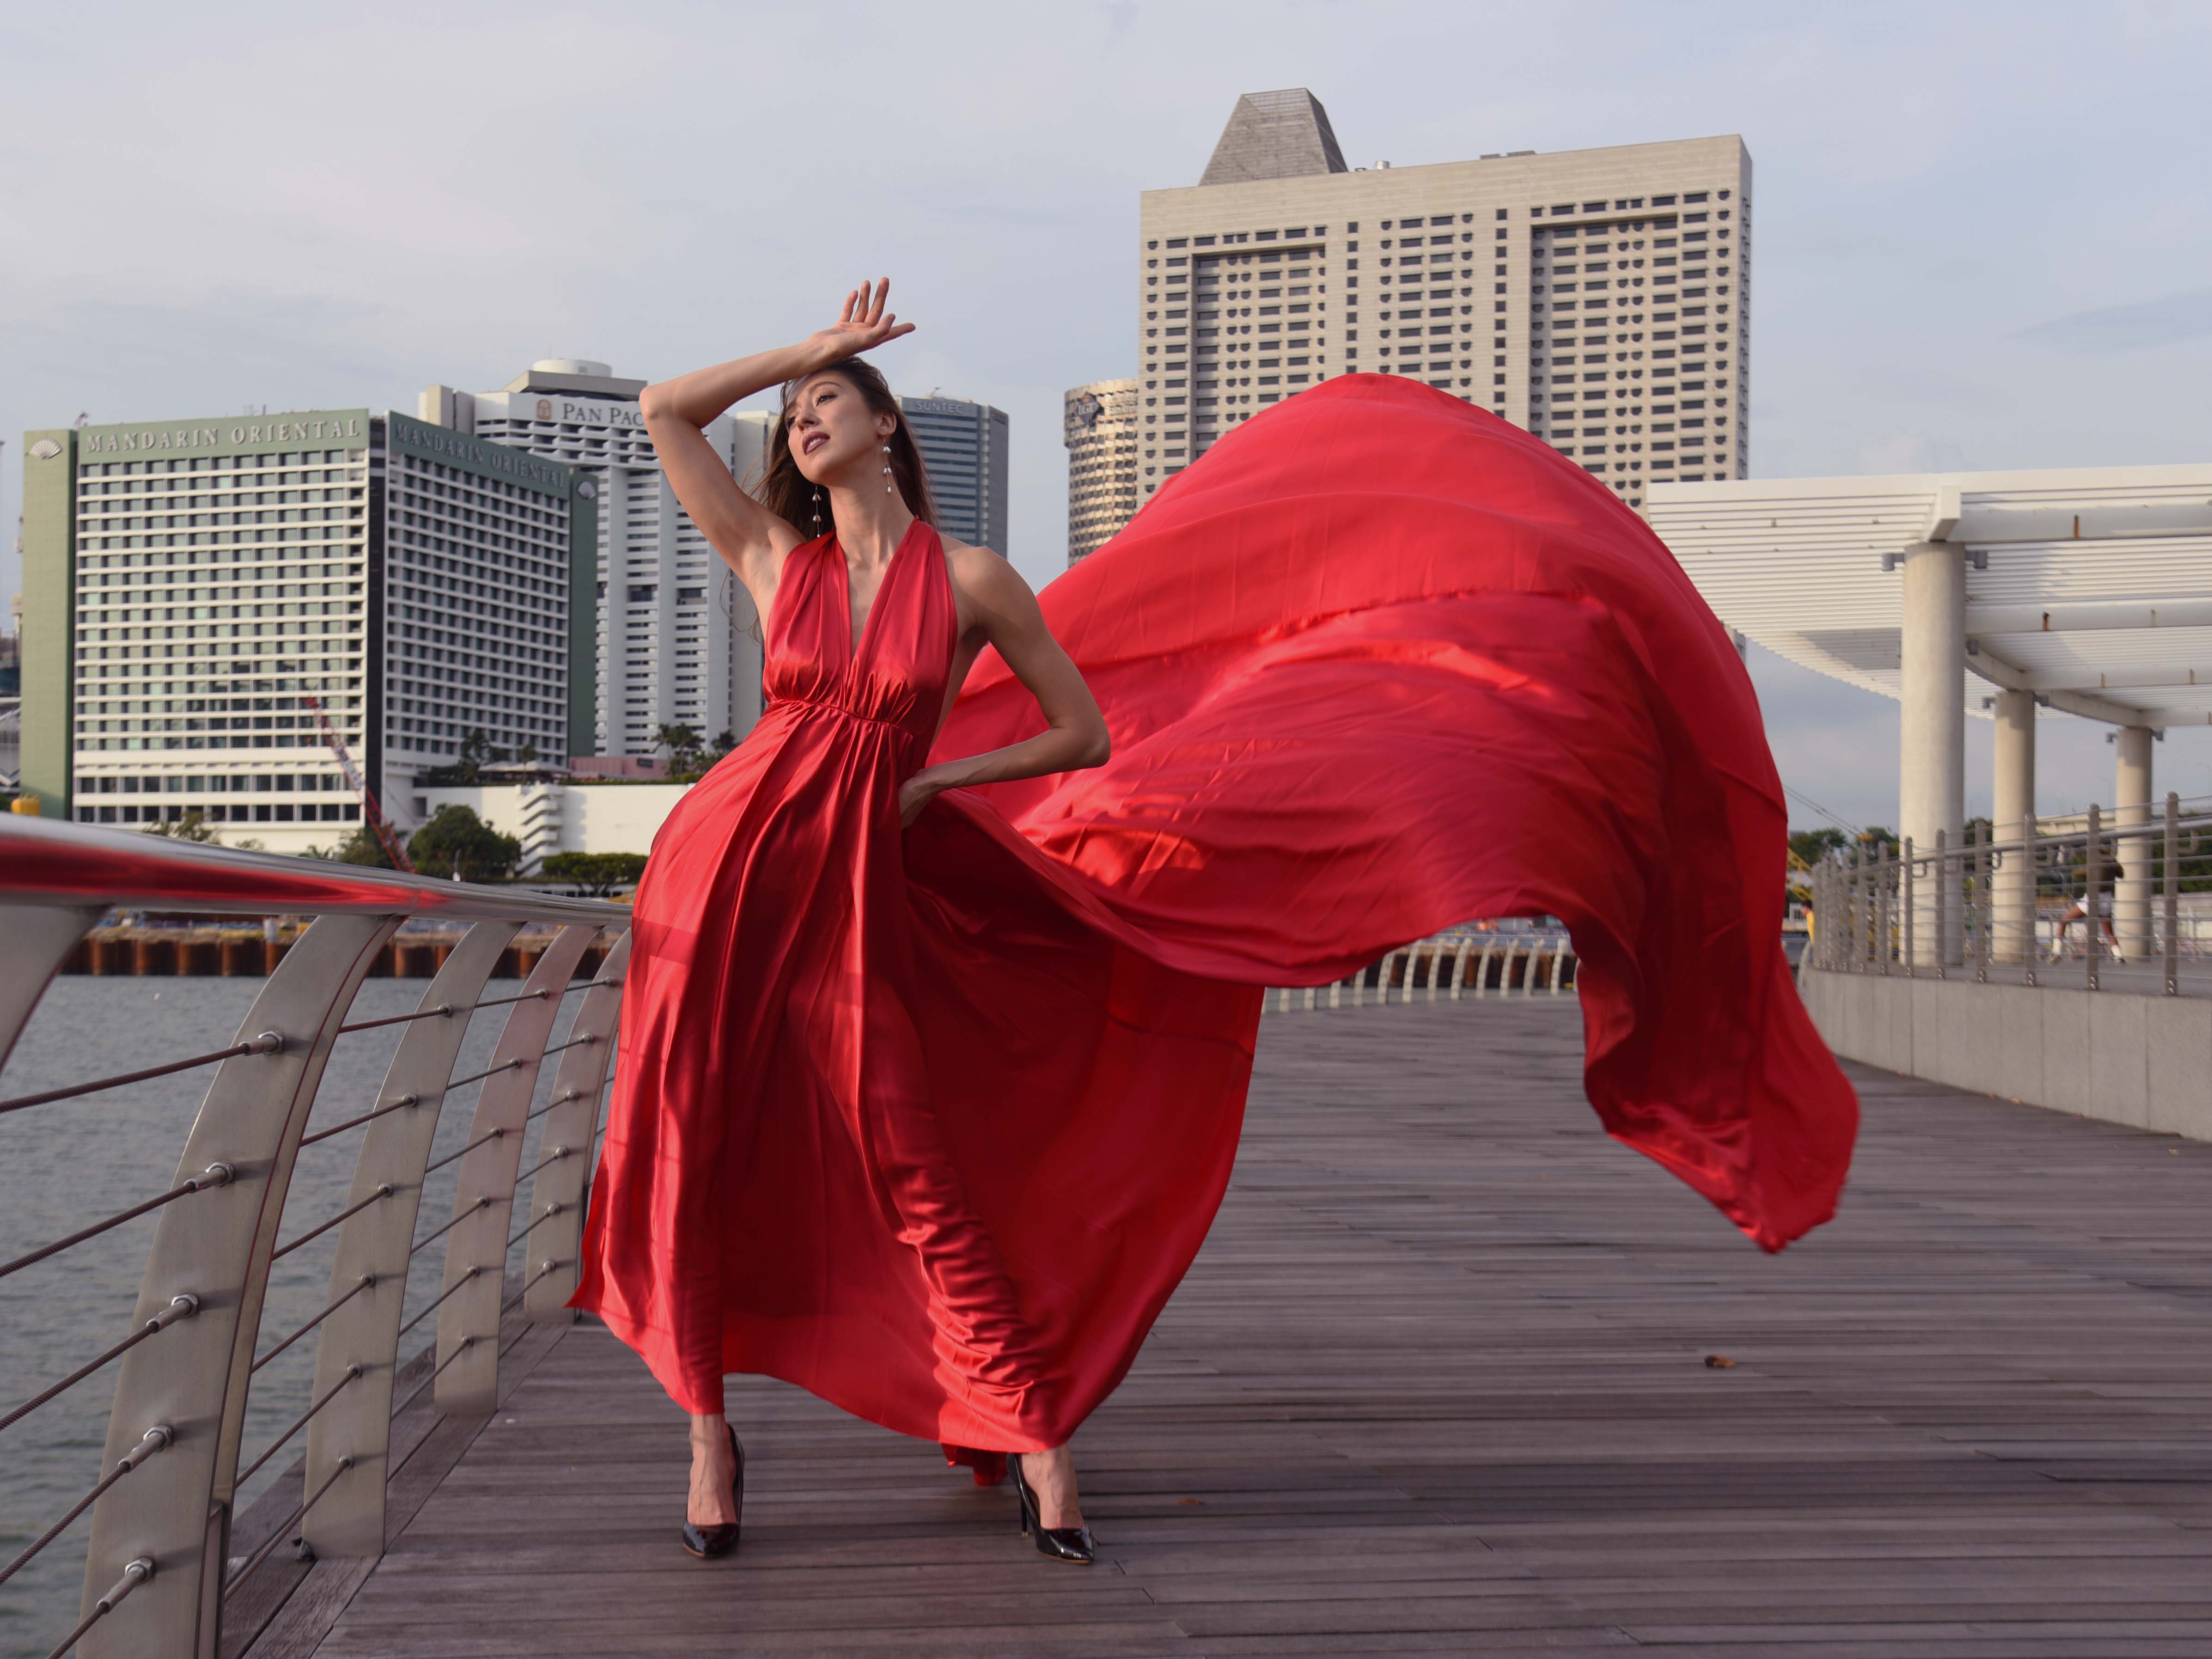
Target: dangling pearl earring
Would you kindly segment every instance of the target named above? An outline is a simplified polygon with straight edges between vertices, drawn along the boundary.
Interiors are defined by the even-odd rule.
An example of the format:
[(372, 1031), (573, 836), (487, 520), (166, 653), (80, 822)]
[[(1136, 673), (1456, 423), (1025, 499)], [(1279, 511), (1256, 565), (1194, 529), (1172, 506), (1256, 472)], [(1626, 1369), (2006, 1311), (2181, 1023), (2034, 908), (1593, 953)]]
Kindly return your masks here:
[(821, 514), (822, 492), (817, 485), (814, 492), (813, 500), (813, 526), (818, 534), (821, 528)]
[(886, 459), (882, 470), (886, 477), (885, 492), (888, 495), (896, 493), (893, 471), (889, 459), (891, 453), (890, 447), (887, 443), (882, 446), (882, 452)]

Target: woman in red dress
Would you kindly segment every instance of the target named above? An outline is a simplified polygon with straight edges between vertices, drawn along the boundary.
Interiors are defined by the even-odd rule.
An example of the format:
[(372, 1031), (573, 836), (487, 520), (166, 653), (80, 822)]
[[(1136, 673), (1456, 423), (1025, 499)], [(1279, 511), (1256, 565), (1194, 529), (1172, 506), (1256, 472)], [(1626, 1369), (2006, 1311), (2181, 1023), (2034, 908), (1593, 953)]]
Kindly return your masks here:
[[(1613, 1134), (1665, 1164), (1771, 1250), (1832, 1214), (1850, 1158), (1856, 1102), (1799, 1005), (1779, 940), (1786, 814), (1747, 678), (1727, 635), (1646, 526), (1551, 447), (1446, 394), (1387, 376), (1340, 376), (1240, 425), (1040, 601), (1001, 556), (938, 535), (919, 454), (880, 376), (854, 356), (902, 334), (879, 284), (849, 295), (839, 323), (802, 343), (647, 388), (641, 406), (678, 497), (750, 592), (764, 624), (767, 709), (744, 744), (691, 789), (658, 837), (639, 890), (615, 1091), (575, 1299), (637, 1350), (693, 1423), (686, 1547), (712, 1556), (736, 1544), (743, 1454), (722, 1413), (726, 1372), (775, 1375), (994, 1475), (1007, 1453), (1041, 1552), (1090, 1561), (1067, 1442), (1121, 1378), (1206, 1235), (1233, 1163), (1264, 986), (1328, 983), (1400, 944), (1473, 916), (1558, 915), (1575, 936), (1589, 1099)], [(700, 430), (738, 399), (781, 382), (785, 398), (757, 494), (739, 490)]]

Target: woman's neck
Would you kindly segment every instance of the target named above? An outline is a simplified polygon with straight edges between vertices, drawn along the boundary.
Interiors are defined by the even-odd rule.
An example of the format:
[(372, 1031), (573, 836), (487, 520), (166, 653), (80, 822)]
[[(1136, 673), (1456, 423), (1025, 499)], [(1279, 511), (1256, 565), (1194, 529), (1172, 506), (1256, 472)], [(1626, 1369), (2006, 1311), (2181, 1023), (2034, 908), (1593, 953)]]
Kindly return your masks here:
[(850, 563), (860, 568), (887, 566), (915, 518), (899, 495), (884, 491), (877, 484), (854, 488), (832, 484), (827, 491), (837, 543)]

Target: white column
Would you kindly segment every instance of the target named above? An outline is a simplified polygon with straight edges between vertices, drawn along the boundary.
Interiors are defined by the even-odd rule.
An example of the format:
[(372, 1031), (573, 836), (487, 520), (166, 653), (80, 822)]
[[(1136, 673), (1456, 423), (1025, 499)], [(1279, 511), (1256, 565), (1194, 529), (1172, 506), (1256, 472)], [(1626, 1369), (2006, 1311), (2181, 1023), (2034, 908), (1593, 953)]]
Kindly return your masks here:
[[(2035, 801), (2035, 705), (2033, 692), (2009, 690), (1996, 695), (1992, 831), (1999, 845), (2022, 842), (2033, 826)], [(1994, 920), (1991, 944), (1994, 960), (2018, 963), (2033, 953), (2036, 889), (2031, 860), (2014, 853), (1992, 874)]]
[[(1965, 623), (1965, 566), (1960, 549), (1947, 544), (1923, 542), (1905, 550), (1902, 590), (1899, 834), (1911, 839), (1918, 857), (1933, 854), (1939, 830), (1954, 849), (1963, 833)], [(1930, 877), (1916, 880), (1914, 928), (1916, 965), (1933, 966), (1939, 960), (1936, 934), (1937, 883)], [(1948, 955), (1955, 957), (1959, 939), (1960, 885), (1954, 880), (1945, 898)]]
[[(2150, 951), (2151, 861), (2156, 839), (2144, 833), (2117, 837), (2117, 863), (2120, 866), (2115, 883), (2112, 926), (2119, 951), (2130, 962), (2142, 961)], [(2118, 727), (2114, 823), (2121, 830), (2148, 824), (2153, 776), (2151, 729), (2141, 726)]]

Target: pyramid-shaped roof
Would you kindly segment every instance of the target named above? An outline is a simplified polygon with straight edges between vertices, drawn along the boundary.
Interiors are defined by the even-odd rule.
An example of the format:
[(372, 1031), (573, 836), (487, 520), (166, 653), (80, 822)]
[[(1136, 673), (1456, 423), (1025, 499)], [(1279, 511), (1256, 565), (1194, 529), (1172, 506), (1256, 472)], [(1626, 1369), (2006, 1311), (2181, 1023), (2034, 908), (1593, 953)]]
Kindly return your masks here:
[(1248, 94), (1240, 96), (1200, 180), (1201, 186), (1348, 172), (1325, 109), (1308, 89), (1301, 88)]

